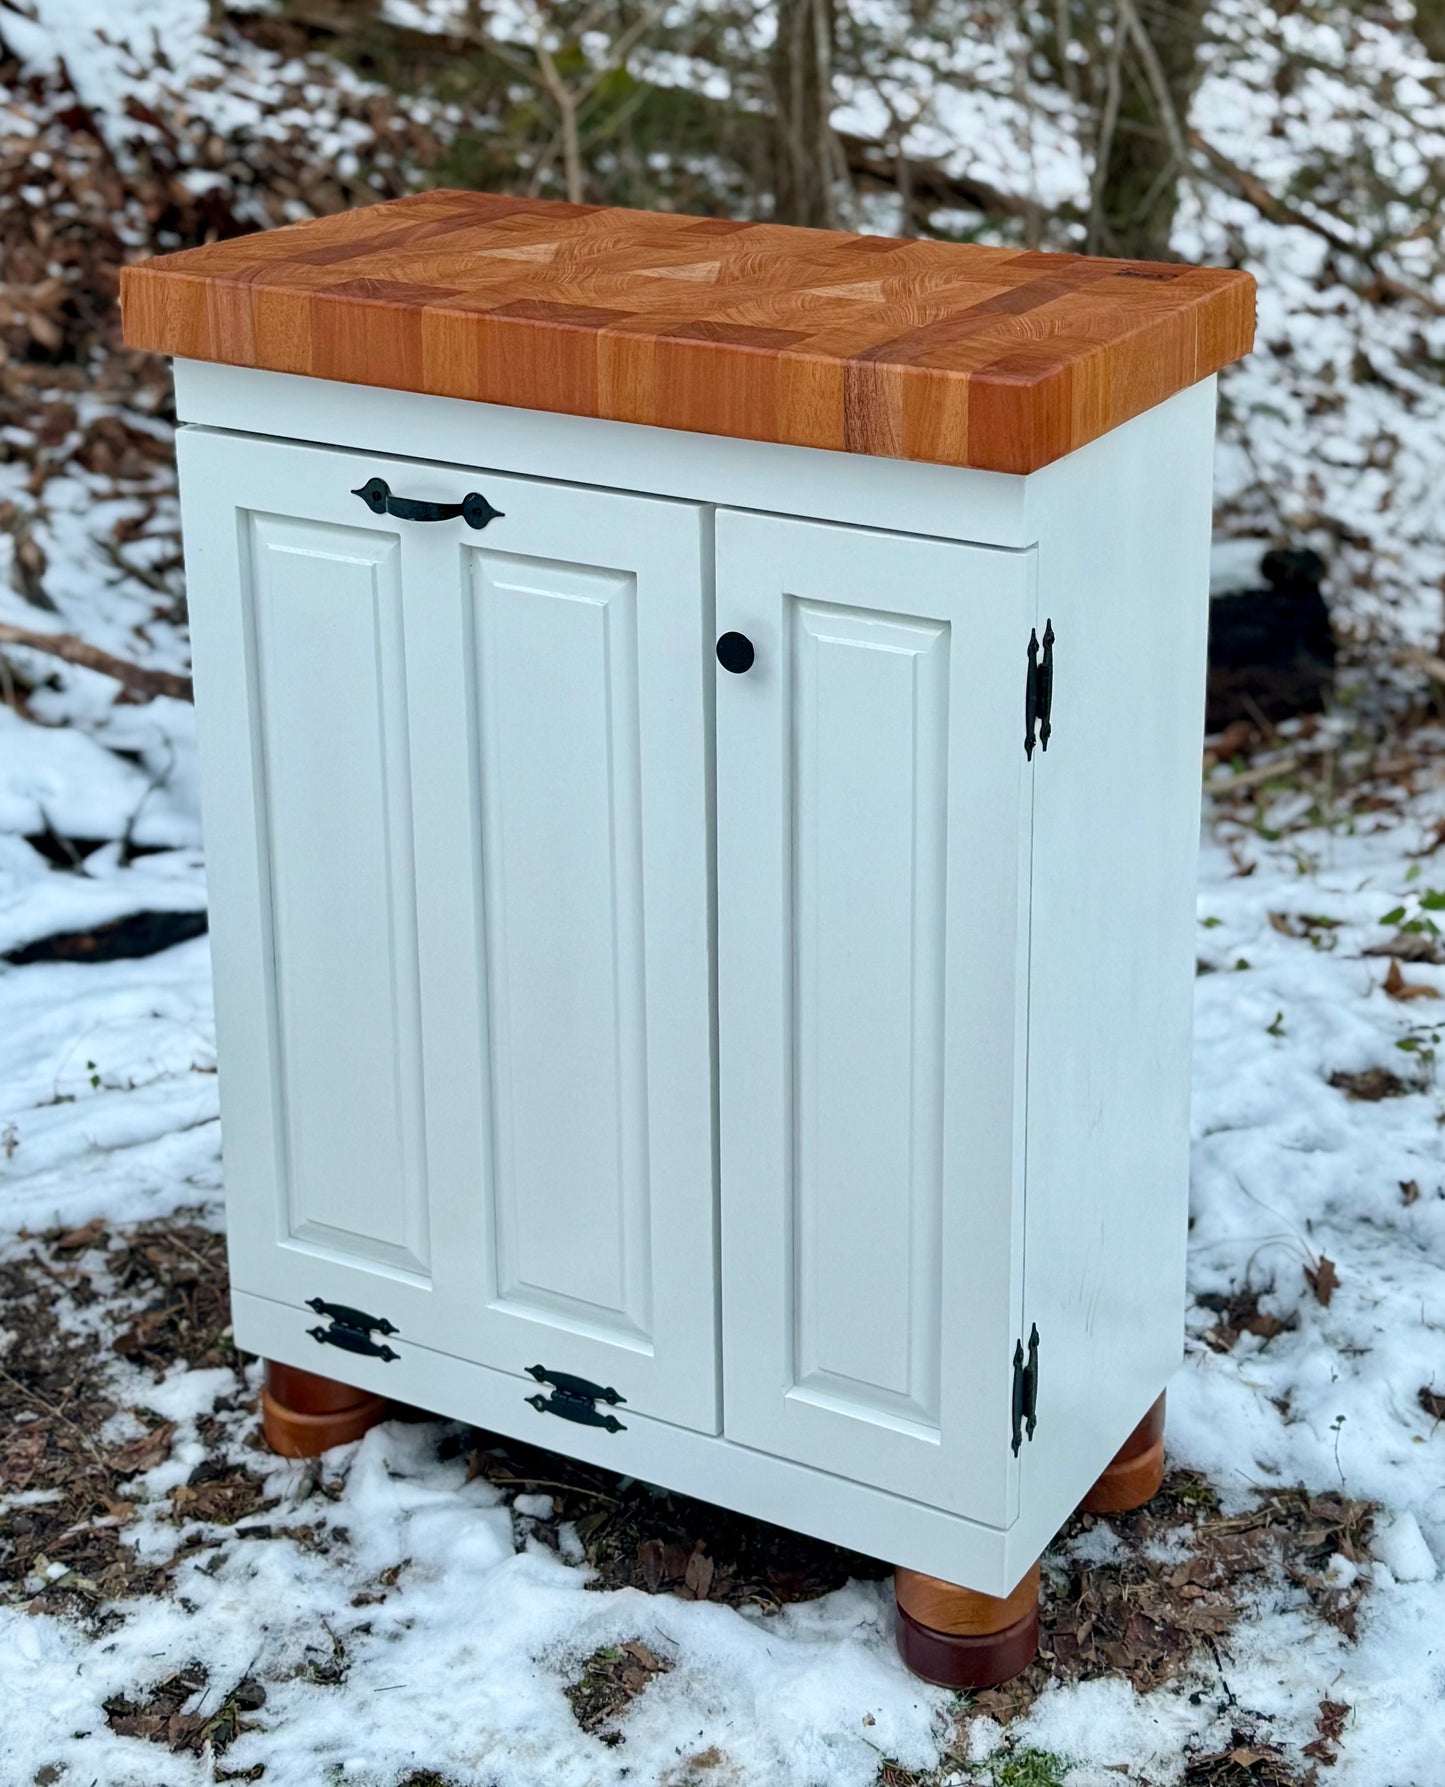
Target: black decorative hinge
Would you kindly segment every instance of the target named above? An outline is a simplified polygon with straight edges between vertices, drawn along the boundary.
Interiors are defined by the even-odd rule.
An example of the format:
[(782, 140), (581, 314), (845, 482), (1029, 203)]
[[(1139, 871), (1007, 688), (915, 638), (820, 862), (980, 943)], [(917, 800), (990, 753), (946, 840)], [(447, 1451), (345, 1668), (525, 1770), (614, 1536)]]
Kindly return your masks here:
[(400, 1355), (390, 1347), (373, 1339), (374, 1333), (386, 1336), (398, 1333), (398, 1329), (386, 1318), (376, 1318), (352, 1307), (327, 1302), (320, 1298), (307, 1299), (307, 1307), (330, 1320), (331, 1327), (312, 1327), (307, 1333), (320, 1344), (328, 1344), (361, 1355), (379, 1358), (384, 1362), (399, 1360)]
[(524, 1399), (539, 1412), (550, 1413), (580, 1424), (598, 1427), (612, 1433), (627, 1430), (613, 1415), (599, 1412), (595, 1405), (600, 1402), (612, 1405), (624, 1404), (627, 1400), (613, 1388), (600, 1386), (580, 1377), (535, 1365), (526, 1369), (537, 1382), (553, 1386), (551, 1396), (533, 1395)]
[(1013, 1361), (1012, 1406), (1012, 1452), (1017, 1457), (1025, 1434), (1031, 1442), (1037, 1425), (1038, 1364), (1039, 1336), (1036, 1324), (1031, 1327), (1026, 1357), (1023, 1341), (1017, 1341)]
[(1054, 673), (1053, 651), (1055, 636), (1051, 620), (1047, 620), (1041, 648), (1036, 630), (1031, 629), (1026, 677), (1026, 725), (1024, 746), (1027, 758), (1031, 760), (1036, 742), (1046, 752), (1051, 735), (1051, 715)]

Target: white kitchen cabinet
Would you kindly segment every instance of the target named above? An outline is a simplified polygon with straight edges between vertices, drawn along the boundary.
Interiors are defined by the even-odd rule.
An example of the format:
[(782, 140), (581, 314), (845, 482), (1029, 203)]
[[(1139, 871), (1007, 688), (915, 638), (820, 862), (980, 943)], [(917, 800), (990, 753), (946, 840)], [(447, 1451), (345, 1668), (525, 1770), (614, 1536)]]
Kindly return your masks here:
[(317, 1386), (317, 1445), (338, 1396), (356, 1433), (393, 1397), (885, 1557), (899, 1565), (900, 1643), (912, 1667), (959, 1686), (1001, 1680), (1032, 1654), (1037, 1557), (1075, 1507), (1125, 1466), (1135, 1501), (1159, 1480), (1159, 1398), (1181, 1352), (1193, 922), (1215, 370), (1247, 349), (1253, 316), (1241, 276), (438, 194), (128, 271), (127, 338), (176, 355), (182, 494), (199, 709), (236, 1337), (291, 1386)]
[[(192, 623), (203, 729), (233, 1273), (237, 1287), (302, 1309), (314, 1298), (374, 1314), (410, 1341), (520, 1375), (538, 1360), (625, 1390), (658, 1418), (718, 1429), (711, 1047), (703, 514), (696, 506), (489, 476), (486, 495), (505, 514), (479, 533), (461, 524), (429, 528), (371, 514), (353, 490), (377, 475), (404, 491), (419, 478), (414, 465), (198, 431), (181, 438)], [(470, 475), (426, 468), (434, 499), (461, 500)]]

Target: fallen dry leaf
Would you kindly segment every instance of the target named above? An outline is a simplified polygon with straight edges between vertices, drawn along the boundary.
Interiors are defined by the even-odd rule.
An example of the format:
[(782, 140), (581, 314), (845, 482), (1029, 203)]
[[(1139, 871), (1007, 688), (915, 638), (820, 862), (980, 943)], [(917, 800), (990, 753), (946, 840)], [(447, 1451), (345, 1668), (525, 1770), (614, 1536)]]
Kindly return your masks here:
[(1326, 1256), (1321, 1256), (1315, 1266), (1305, 1265), (1304, 1274), (1317, 1301), (1323, 1306), (1328, 1307), (1339, 1280), (1335, 1264)]
[(124, 1477), (139, 1474), (152, 1468), (169, 1457), (176, 1424), (168, 1421), (115, 1450), (110, 1456), (109, 1463), (118, 1476)]
[(1197, 1300), (1201, 1306), (1214, 1312), (1221, 1318), (1203, 1334), (1204, 1343), (1219, 1354), (1230, 1351), (1242, 1333), (1248, 1333), (1267, 1341), (1297, 1326), (1295, 1314), (1281, 1318), (1259, 1308), (1260, 1296), (1273, 1289), (1273, 1285), (1260, 1288), (1248, 1286), (1231, 1297), (1215, 1294), (1201, 1294)]
[(581, 1729), (601, 1738), (610, 1748), (623, 1740), (616, 1726), (634, 1698), (648, 1686), (653, 1677), (670, 1669), (671, 1665), (658, 1656), (640, 1638), (616, 1647), (602, 1646), (584, 1661), (580, 1677), (563, 1690)]
[(694, 1599), (701, 1601), (707, 1599), (712, 1583), (714, 1571), (714, 1563), (699, 1547), (693, 1551), (686, 1568), (684, 1581), (686, 1589), (690, 1591)]
[(1320, 1700), (1316, 1723), (1317, 1737), (1303, 1747), (1303, 1754), (1325, 1766), (1333, 1766), (1338, 1760), (1337, 1746), (1342, 1737), (1345, 1720), (1352, 1709), (1349, 1704)]
[(1417, 1202), (1420, 1194), (1418, 1182), (1413, 1180), (1399, 1182), (1404, 1205), (1408, 1207)]
[(1445, 951), (1439, 939), (1425, 932), (1402, 932), (1391, 940), (1366, 948), (1362, 953), (1368, 957), (1390, 957), (1412, 962), (1422, 962), (1433, 965), (1445, 965)]
[(103, 1218), (95, 1218), (83, 1226), (65, 1231), (52, 1239), (54, 1250), (60, 1253), (78, 1252), (104, 1244), (108, 1231), (108, 1225)]
[(1445, 1420), (1445, 1394), (1435, 1391), (1428, 1386), (1422, 1386), (1418, 1393), (1420, 1407), (1435, 1421)]
[(1392, 959), (1384, 983), (1384, 989), (1388, 996), (1401, 1002), (1424, 998), (1438, 998), (1438, 993), (1434, 988), (1422, 983), (1408, 983), (1404, 980), (1398, 959)]
[(1413, 1089), (1388, 1069), (1376, 1067), (1356, 1073), (1337, 1071), (1330, 1076), (1329, 1084), (1355, 1100), (1374, 1102), (1407, 1094)]

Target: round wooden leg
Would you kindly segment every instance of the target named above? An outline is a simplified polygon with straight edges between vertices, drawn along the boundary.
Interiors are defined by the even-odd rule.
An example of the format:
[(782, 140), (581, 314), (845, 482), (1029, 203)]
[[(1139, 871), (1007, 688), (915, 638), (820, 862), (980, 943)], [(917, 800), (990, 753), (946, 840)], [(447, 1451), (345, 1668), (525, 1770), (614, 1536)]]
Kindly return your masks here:
[(911, 1671), (932, 1683), (955, 1689), (980, 1689), (999, 1685), (1015, 1677), (1034, 1660), (1038, 1642), (1039, 1565), (1035, 1564), (1009, 1596), (994, 1597), (964, 1589), (927, 1575), (901, 1568), (895, 1572), (898, 1650)]
[(1164, 1476), (1164, 1446), (1165, 1396), (1161, 1394), (1080, 1504), (1082, 1511), (1098, 1514), (1120, 1513), (1141, 1507), (1159, 1490)]
[(317, 1456), (329, 1449), (356, 1440), (386, 1416), (388, 1399), (295, 1367), (267, 1361), (264, 1387), (261, 1396), (263, 1434), (272, 1451), (291, 1459)]

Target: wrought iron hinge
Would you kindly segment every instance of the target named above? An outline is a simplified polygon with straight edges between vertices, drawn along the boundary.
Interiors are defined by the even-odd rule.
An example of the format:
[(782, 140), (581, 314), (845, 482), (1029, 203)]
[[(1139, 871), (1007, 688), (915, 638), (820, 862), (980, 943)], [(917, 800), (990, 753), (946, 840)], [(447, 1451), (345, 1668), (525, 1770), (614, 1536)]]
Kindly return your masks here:
[(1013, 1359), (1012, 1408), (1012, 1452), (1017, 1457), (1025, 1434), (1031, 1442), (1037, 1425), (1038, 1362), (1039, 1336), (1036, 1324), (1031, 1326), (1026, 1356), (1023, 1340), (1017, 1340)]
[(539, 1412), (550, 1413), (580, 1424), (599, 1427), (611, 1433), (627, 1430), (615, 1416), (599, 1412), (595, 1405), (599, 1402), (614, 1405), (625, 1404), (626, 1399), (610, 1386), (604, 1387), (567, 1373), (535, 1365), (526, 1370), (539, 1383), (553, 1386), (549, 1397), (536, 1394), (524, 1399)]
[(393, 1362), (401, 1356), (390, 1347), (373, 1339), (373, 1334), (392, 1335), (400, 1332), (388, 1319), (374, 1317), (350, 1306), (330, 1303), (320, 1298), (307, 1299), (307, 1307), (330, 1320), (330, 1327), (317, 1326), (307, 1331), (319, 1344), (328, 1344), (361, 1355), (379, 1358), (384, 1362)]
[(1026, 726), (1024, 746), (1027, 758), (1031, 760), (1036, 742), (1046, 752), (1051, 735), (1051, 715), (1054, 674), (1053, 648), (1056, 640), (1051, 621), (1047, 619), (1041, 646), (1036, 630), (1032, 629), (1027, 652), (1026, 693)]

